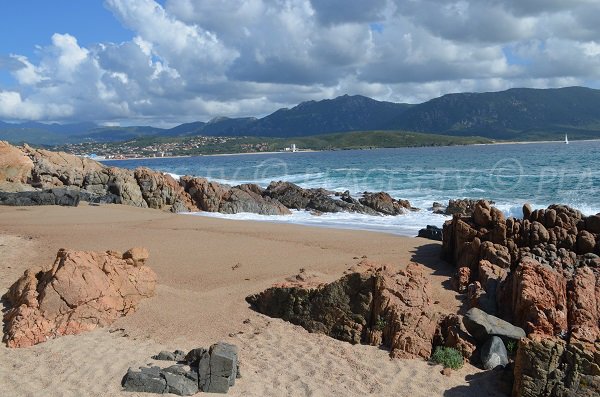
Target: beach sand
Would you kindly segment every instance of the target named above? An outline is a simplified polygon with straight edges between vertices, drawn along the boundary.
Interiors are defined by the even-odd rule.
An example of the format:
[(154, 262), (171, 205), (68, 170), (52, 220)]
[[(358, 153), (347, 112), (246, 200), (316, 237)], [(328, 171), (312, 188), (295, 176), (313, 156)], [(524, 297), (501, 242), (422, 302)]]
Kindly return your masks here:
[(158, 274), (159, 281), (155, 297), (142, 301), (136, 313), (118, 320), (110, 327), (79, 335), (62, 337), (30, 348), (16, 349), (0, 348), (0, 391), (8, 396), (135, 396), (121, 390), (120, 382), (128, 367), (137, 367), (153, 362), (149, 357), (161, 350), (189, 349), (223, 341), (239, 345), (242, 377), (228, 393), (232, 396), (411, 396), (503, 396), (493, 374), (468, 365), (448, 376), (440, 374), (441, 367), (422, 360), (391, 360), (386, 351), (373, 346), (353, 345), (318, 334), (311, 334), (300, 327), (261, 315), (250, 309), (244, 298), (305, 269), (332, 280), (364, 256), (373, 261), (404, 266), (411, 260), (425, 265), (434, 288), (434, 298), (443, 310), (456, 311), (462, 303), (447, 286), (452, 268), (439, 259), (440, 243), (418, 238), (401, 237), (380, 233), (218, 219), (189, 215), (179, 215), (118, 205), (89, 206), (84, 203), (78, 207), (0, 207), (0, 295), (30, 266), (52, 263), (59, 248), (102, 251), (109, 250), (123, 251), (134, 246), (148, 247), (150, 254), (148, 265)]

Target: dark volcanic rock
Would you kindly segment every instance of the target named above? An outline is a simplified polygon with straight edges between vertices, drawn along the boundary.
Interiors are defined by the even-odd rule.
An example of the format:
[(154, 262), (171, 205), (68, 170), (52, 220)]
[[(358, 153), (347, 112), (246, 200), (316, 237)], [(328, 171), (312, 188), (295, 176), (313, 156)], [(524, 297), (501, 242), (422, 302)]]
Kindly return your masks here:
[(421, 229), (418, 233), (418, 237), (420, 237), (438, 241), (442, 241), (442, 229), (436, 226), (428, 225), (427, 225), (425, 229)]
[(238, 350), (236, 346), (225, 343), (219, 343), (211, 346), (208, 352), (205, 352), (200, 359), (198, 367), (199, 381), (199, 386), (202, 391), (213, 393), (227, 393), (230, 387), (234, 385), (238, 372)]
[(224, 213), (231, 213), (231, 214), (244, 212), (255, 213), (265, 215), (287, 215), (291, 214), (290, 210), (277, 200), (267, 196), (262, 196), (262, 190), (258, 185), (250, 184), (246, 184), (232, 188), (223, 195), (219, 208), (219, 212)]
[(159, 394), (170, 393), (185, 396), (195, 395), (199, 391), (198, 382), (198, 373), (179, 365), (175, 365), (164, 369), (157, 367), (141, 367), (139, 372), (130, 368), (124, 377), (121, 383), (125, 391), (153, 393)]
[(77, 206), (80, 201), (80, 196), (79, 189), (65, 188), (55, 188), (51, 189), (16, 192), (0, 192), (0, 205), (17, 206), (57, 205), (66, 206)]
[[(371, 215), (380, 215), (381, 213), (370, 207), (365, 205), (351, 197), (347, 191), (342, 194), (337, 196), (332, 192), (322, 189), (304, 189), (292, 183), (291, 182), (272, 182), (264, 192), (263, 195), (277, 200), (289, 209), (301, 209), (310, 210), (327, 213), (346, 212), (353, 212)], [(399, 202), (390, 198), (390, 206), (399, 205)]]
[(499, 366), (505, 367), (509, 363), (507, 350), (501, 338), (496, 336), (492, 336), (484, 344), (481, 349), (481, 361), (484, 368), (489, 370), (495, 368)]
[(498, 336), (518, 340), (525, 337), (525, 333), (522, 329), (496, 317), (488, 314), (477, 308), (471, 308), (466, 314), (463, 319), (463, 322), (468, 332), (476, 339), (480, 342), (486, 342), (490, 336)]
[(166, 392), (167, 388), (166, 380), (161, 375), (159, 367), (153, 367), (149, 368), (141, 368), (141, 371), (136, 371), (130, 368), (122, 380), (121, 384), (126, 391), (135, 392), (141, 392), (162, 394)]
[(184, 361), (189, 365), (193, 367), (197, 367), (199, 362), (201, 358), (207, 350), (203, 348), (197, 348), (190, 350), (185, 356), (183, 361)]
[(166, 382), (166, 392), (184, 396), (195, 395), (199, 390), (199, 377), (197, 371), (188, 369), (182, 365), (174, 365), (162, 370), (161, 373)]
[(158, 354), (152, 357), (152, 359), (156, 360), (173, 361), (185, 361), (186, 359), (186, 353), (180, 350), (176, 350), (173, 352), (166, 351), (162, 351)]
[(308, 289), (296, 287), (274, 287), (256, 295), (249, 296), (247, 300), (259, 312), (273, 317), (277, 317), (303, 327), (311, 332), (320, 332), (331, 336), (337, 339), (356, 344), (361, 342), (364, 337), (363, 329), (370, 321), (370, 310), (373, 300), (373, 292), (375, 288), (375, 277), (366, 273), (353, 273), (320, 289)]
[(237, 346), (221, 342), (211, 346), (208, 350), (203, 348), (196, 348), (187, 353), (180, 350), (174, 352), (162, 351), (152, 359), (167, 360), (187, 361), (190, 366), (179, 364), (170, 366), (166, 368), (155, 367), (141, 367), (138, 372), (130, 368), (122, 380), (122, 385), (126, 391), (157, 393), (159, 394), (168, 393), (185, 396), (194, 395), (200, 391), (216, 393), (226, 393), (235, 383), (235, 379), (240, 377)]

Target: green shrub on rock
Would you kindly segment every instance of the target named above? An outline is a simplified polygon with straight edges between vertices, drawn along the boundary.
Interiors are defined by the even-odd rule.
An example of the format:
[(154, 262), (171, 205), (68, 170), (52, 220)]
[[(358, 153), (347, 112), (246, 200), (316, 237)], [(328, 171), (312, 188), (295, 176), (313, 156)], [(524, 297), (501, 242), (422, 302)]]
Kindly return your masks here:
[(445, 347), (437, 346), (431, 358), (433, 362), (443, 365), (445, 368), (458, 369), (462, 368), (464, 361), (462, 354), (458, 350), (449, 347)]

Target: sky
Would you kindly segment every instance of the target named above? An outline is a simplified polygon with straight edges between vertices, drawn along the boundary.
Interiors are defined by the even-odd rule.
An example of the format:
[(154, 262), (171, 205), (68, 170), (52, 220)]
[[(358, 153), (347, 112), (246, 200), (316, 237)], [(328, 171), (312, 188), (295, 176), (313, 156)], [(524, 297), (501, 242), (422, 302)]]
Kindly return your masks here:
[(0, 5), (0, 121), (31, 120), (61, 122), (93, 121), (107, 124), (168, 126), (197, 120), (206, 121), (216, 117), (264, 116), (282, 107), (290, 107), (307, 100), (320, 100), (347, 94), (360, 94), (384, 101), (418, 103), (449, 93), (498, 91), (514, 87), (546, 88), (579, 85), (600, 89), (600, 1), (596, 0), (139, 0), (21, 0), (17, 1), (1, 0)]

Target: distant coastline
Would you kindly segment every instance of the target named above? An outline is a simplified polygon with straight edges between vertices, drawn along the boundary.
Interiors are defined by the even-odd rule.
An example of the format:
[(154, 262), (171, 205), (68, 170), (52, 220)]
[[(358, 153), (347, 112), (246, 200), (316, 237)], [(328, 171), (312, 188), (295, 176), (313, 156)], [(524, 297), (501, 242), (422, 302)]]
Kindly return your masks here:
[[(110, 158), (98, 159), (93, 159), (100, 162), (111, 161), (142, 160), (167, 159), (181, 158), (202, 157), (235, 156), (242, 155), (262, 155), (302, 153), (311, 153), (329, 151), (358, 150), (396, 149), (407, 148), (431, 147), (429, 146), (399, 146), (397, 147), (380, 147), (358, 148), (348, 147), (350, 148), (336, 148), (320, 150), (310, 149), (303, 149), (295, 152), (287, 151), (268, 151), (246, 152), (215, 153), (211, 154), (177, 155), (173, 156), (151, 157)], [(564, 143), (560, 140), (542, 140), (538, 141), (502, 141), (483, 143), (472, 143), (458, 144), (440, 145), (436, 147), (468, 146), (481, 146), (504, 145), (546, 144), (559, 143)], [(598, 142), (600, 139), (593, 139), (573, 140), (569, 143), (586, 142)]]
[(180, 158), (201, 157), (231, 156), (244, 155), (258, 155), (281, 154), (285, 154), (313, 152), (320, 152), (323, 150), (313, 150), (308, 149), (304, 150), (299, 150), (295, 152), (285, 151), (274, 151), (252, 152), (241, 152), (206, 154), (184, 155), (171, 156), (151, 157), (141, 157), (119, 158), (114, 158), (92, 159), (100, 162), (109, 161), (143, 160), (166, 159)]

